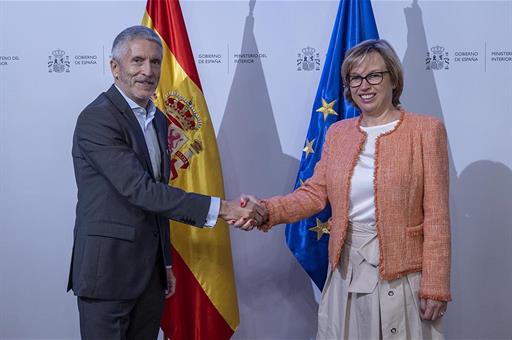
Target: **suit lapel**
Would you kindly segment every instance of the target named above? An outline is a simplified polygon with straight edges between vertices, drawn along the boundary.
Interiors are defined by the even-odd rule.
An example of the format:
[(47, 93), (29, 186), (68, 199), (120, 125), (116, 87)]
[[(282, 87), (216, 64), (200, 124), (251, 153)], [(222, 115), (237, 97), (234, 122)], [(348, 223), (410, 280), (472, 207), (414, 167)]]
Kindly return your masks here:
[(119, 111), (126, 119), (128, 121), (132, 131), (135, 138), (136, 146), (134, 144), (134, 151), (142, 156), (145, 162), (146, 170), (154, 177), (154, 175), (148, 150), (146, 142), (141, 128), (138, 121), (133, 112), (124, 98), (118, 90), (113, 84), (106, 93), (106, 95), (109, 99)]
[(164, 184), (169, 182), (170, 167), (169, 152), (167, 140), (167, 121), (165, 116), (158, 108), (153, 121), (156, 133), (158, 137), (158, 140), (161, 153), (161, 172)]

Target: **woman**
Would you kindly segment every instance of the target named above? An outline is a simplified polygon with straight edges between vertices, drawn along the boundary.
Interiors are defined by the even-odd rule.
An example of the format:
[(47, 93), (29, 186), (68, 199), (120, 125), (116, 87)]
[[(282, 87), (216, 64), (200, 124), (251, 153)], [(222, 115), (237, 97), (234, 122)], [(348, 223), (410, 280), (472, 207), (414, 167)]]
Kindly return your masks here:
[(313, 176), (294, 192), (285, 196), (278, 196), (261, 201), (268, 211), (268, 222), (259, 229), (267, 230), (276, 224), (296, 222), (321, 211), (329, 201), (332, 208), (332, 218), (327, 222), (330, 230), (329, 251), (330, 266), (319, 309), (318, 339), (356, 338), (360, 339), (397, 338), (441, 338), (440, 322), (450, 299), (450, 235), (448, 201), (448, 163), (446, 133), (443, 124), (434, 118), (407, 112), (400, 107), (400, 98), (403, 88), (403, 74), (400, 62), (392, 47), (385, 40), (369, 40), (359, 44), (348, 51), (341, 70), (345, 91), (345, 95), (351, 103), (360, 109), (361, 117), (336, 122), (328, 130), (321, 159), (316, 166)]

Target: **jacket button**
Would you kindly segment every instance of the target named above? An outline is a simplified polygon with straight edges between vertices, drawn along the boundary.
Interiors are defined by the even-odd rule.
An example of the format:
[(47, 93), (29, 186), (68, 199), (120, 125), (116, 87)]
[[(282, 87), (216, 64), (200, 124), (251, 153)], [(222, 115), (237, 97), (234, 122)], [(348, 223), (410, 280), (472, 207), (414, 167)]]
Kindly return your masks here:
[(393, 295), (394, 297), (394, 293), (391, 289), (388, 293), (388, 296), (392, 297)]
[(391, 331), (391, 333), (395, 334), (397, 332), (396, 328), (393, 328), (389, 331)]

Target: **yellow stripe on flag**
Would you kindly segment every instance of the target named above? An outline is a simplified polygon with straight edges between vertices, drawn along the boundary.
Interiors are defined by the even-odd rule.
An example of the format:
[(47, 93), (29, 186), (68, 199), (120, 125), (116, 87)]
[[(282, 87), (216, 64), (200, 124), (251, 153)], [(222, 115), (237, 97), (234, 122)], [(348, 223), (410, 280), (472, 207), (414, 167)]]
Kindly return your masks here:
[[(235, 330), (239, 324), (239, 313), (234, 278), (229, 229), (223, 221), (219, 221), (213, 229), (198, 229), (173, 221), (171, 229), (171, 235), (172, 244), (179, 253), (213, 304), (231, 328)], [(155, 103), (162, 112), (168, 114), (164, 101), (172, 91), (189, 100), (200, 118), (202, 127), (194, 134), (193, 138), (201, 141), (204, 151), (191, 156), (189, 169), (178, 170), (178, 177), (172, 181), (172, 185), (186, 190), (219, 197), (224, 197), (223, 182), (215, 135), (204, 96), (201, 90), (188, 76), (180, 65), (162, 38), (163, 50), (162, 73), (157, 91)], [(143, 20), (143, 25), (154, 29), (151, 19), (146, 11)]]

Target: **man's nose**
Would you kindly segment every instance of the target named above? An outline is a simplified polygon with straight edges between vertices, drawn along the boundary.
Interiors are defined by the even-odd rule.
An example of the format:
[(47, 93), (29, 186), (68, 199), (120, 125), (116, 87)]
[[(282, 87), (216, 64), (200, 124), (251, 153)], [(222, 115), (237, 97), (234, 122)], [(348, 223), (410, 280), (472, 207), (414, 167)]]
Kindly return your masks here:
[(142, 71), (144, 75), (152, 75), (152, 72), (151, 63), (149, 59), (147, 60), (145, 60), (142, 66), (141, 72)]

